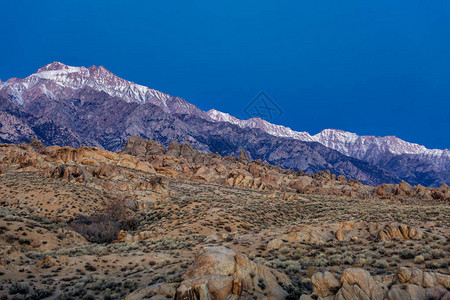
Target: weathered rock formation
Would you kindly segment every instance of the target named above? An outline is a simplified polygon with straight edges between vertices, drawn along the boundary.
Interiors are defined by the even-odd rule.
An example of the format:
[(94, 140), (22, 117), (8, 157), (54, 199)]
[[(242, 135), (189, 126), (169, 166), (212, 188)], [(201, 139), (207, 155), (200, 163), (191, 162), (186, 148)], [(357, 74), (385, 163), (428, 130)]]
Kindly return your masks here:
[(185, 279), (180, 285), (177, 290), (176, 299), (215, 299), (219, 300), (232, 299), (284, 299), (288, 294), (285, 289), (291, 284), (289, 279), (286, 275), (262, 265), (259, 265), (251, 261), (245, 256), (224, 247), (204, 247), (199, 252), (196, 257), (194, 264), (185, 274)]
[(244, 151), (239, 159), (234, 157), (223, 157), (217, 154), (205, 154), (193, 150), (189, 143), (182, 145), (173, 141), (167, 151), (163, 146), (153, 141), (132, 136), (120, 153), (131, 154), (151, 163), (155, 168), (163, 167), (181, 175), (188, 176), (210, 182), (228, 185), (234, 187), (245, 187), (266, 190), (287, 190), (310, 194), (323, 194), (365, 198), (374, 197), (385, 199), (400, 199), (404, 201), (410, 201), (414, 199), (429, 200), (450, 200), (450, 190), (446, 185), (438, 188), (428, 188), (421, 186), (413, 187), (405, 182), (398, 184), (383, 184), (377, 187), (366, 186), (355, 180), (348, 180), (342, 175), (336, 176), (328, 171), (323, 171), (312, 175), (284, 169), (266, 164), (259, 160), (249, 161)]
[(384, 228), (381, 228), (378, 234), (378, 238), (383, 241), (385, 241), (395, 239), (419, 239), (423, 236), (421, 230), (417, 229), (416, 227), (402, 224), (392, 224), (390, 225), (385, 225)]
[[(384, 184), (377, 187), (363, 185), (358, 181), (348, 180), (342, 175), (336, 176), (329, 171), (323, 171), (312, 175), (285, 169), (265, 163), (260, 160), (249, 161), (244, 151), (241, 158), (199, 152), (188, 143), (181, 145), (177, 142), (171, 142), (167, 150), (164, 146), (154, 141), (132, 136), (121, 152), (116, 153), (92, 147), (75, 148), (52, 146), (46, 148), (37, 140), (29, 144), (14, 145), (0, 144), (0, 159), (3, 164), (13, 165), (21, 169), (30, 169), (43, 171), (47, 176), (80, 183), (101, 185), (105, 188), (110, 188), (112, 183), (116, 184), (120, 190), (154, 190), (162, 193), (162, 186), (153, 181), (137, 180), (139, 172), (170, 177), (190, 178), (227, 186), (308, 194), (331, 195), (362, 198), (378, 198), (406, 202), (427, 200), (450, 201), (450, 188), (444, 184), (438, 188), (428, 188), (421, 186), (413, 187), (405, 182), (395, 185)], [(345, 234), (341, 232), (336, 234), (336, 238), (340, 240), (345, 239)], [(2, 174), (8, 171), (4, 166), (0, 166)]]
[(315, 273), (311, 278), (314, 290), (313, 295), (303, 295), (300, 299), (305, 300), (317, 298), (331, 300), (361, 300), (365, 299), (376, 300), (381, 300), (385, 299), (389, 300), (400, 299), (420, 300), (433, 299), (450, 299), (450, 275), (446, 275), (433, 272), (425, 272), (418, 269), (401, 267), (393, 277), (387, 275), (384, 279), (379, 276), (372, 277), (366, 270), (355, 268), (351, 268), (344, 270), (339, 281), (329, 272), (321, 273), (322, 272)]
[(396, 239), (402, 240), (415, 239), (421, 239), (423, 235), (422, 231), (415, 226), (395, 223), (376, 223), (356, 222), (348, 221), (348, 222), (320, 225), (299, 225), (289, 228), (286, 233), (268, 242), (267, 246), (267, 250), (280, 249), (284, 244), (294, 242), (306, 244), (323, 244), (332, 241), (346, 241), (355, 240), (369, 236), (380, 241), (384, 241)]

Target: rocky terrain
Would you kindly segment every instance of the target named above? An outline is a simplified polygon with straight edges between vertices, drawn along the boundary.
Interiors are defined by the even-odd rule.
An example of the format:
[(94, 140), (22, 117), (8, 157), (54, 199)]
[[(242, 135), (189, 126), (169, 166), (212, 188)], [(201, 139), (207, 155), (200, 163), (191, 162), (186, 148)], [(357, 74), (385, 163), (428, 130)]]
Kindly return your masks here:
[(75, 148), (45, 145), (37, 140), (17, 145), (0, 144), (0, 299), (278, 299), (448, 299), (450, 295), (449, 241), (450, 189), (446, 184), (432, 188), (404, 183), (372, 186), (325, 171), (312, 174), (282, 168), (250, 157), (248, 151), (238, 151), (238, 157), (201, 152), (187, 142), (168, 141), (167, 146), (152, 140), (132, 136), (118, 153), (94, 147)]
[(213, 109), (207, 112), (212, 119), (219, 122), (225, 122), (237, 125), (242, 128), (254, 128), (259, 129), (274, 136), (280, 137), (291, 138), (306, 142), (317, 142), (348, 156), (359, 159), (391, 172), (397, 176), (409, 182), (420, 183), (427, 185), (439, 185), (444, 182), (448, 183), (448, 178), (450, 178), (450, 150), (428, 149), (421, 145), (404, 141), (394, 136), (377, 137), (373, 136), (358, 136), (357, 134), (334, 129), (326, 129), (312, 136), (307, 132), (298, 132), (284, 126), (272, 124), (262, 119), (254, 118), (247, 120), (240, 120), (228, 114), (217, 111)]
[(429, 149), (419, 145), (406, 142), (394, 137), (360, 137), (355, 134), (336, 130), (326, 130), (312, 136), (305, 132), (296, 132), (288, 128), (259, 119), (241, 120), (215, 110), (205, 112), (184, 100), (120, 78), (103, 67), (71, 67), (55, 61), (23, 79), (13, 78), (0, 83), (0, 142), (16, 143), (27, 142), (34, 138), (41, 140), (46, 146), (55, 145), (77, 147), (89, 145), (114, 151), (121, 150), (123, 143), (132, 135), (153, 139), (168, 147), (170, 141), (190, 142), (192, 146), (205, 153), (218, 153), (222, 155), (237, 155), (241, 149), (245, 150), (251, 159), (258, 159), (276, 165), (309, 173), (330, 170), (333, 174), (342, 175), (374, 186), (383, 183), (399, 183), (404, 180), (412, 184), (438, 187), (443, 183), (450, 184), (450, 150)]

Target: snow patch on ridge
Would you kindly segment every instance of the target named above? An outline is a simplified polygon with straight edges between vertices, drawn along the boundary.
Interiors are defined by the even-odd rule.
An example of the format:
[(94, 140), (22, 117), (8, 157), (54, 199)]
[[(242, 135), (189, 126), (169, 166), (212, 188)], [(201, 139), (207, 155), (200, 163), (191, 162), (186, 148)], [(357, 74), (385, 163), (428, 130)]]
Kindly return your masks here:
[(311, 136), (306, 132), (297, 132), (288, 127), (273, 124), (260, 118), (253, 118), (246, 120), (242, 120), (232, 116), (230, 114), (221, 112), (214, 109), (210, 109), (207, 113), (210, 118), (217, 122), (226, 122), (231, 123), (237, 125), (242, 128), (257, 128), (262, 130), (265, 132), (275, 136), (299, 139), (305, 141), (312, 141)]

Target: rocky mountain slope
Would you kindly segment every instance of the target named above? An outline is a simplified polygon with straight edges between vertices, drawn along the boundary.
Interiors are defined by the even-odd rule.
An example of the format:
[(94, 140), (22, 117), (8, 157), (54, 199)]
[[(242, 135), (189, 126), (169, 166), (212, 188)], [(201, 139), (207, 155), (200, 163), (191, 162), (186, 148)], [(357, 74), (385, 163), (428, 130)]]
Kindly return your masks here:
[(252, 159), (260, 159), (286, 167), (312, 172), (327, 170), (375, 185), (385, 182), (394, 183), (404, 179), (413, 184), (419, 183), (429, 186), (438, 186), (443, 182), (450, 183), (450, 163), (448, 150), (430, 150), (395, 139), (375, 138), (371, 139), (348, 137), (348, 133), (339, 134), (329, 130), (314, 136), (304, 132), (296, 132), (285, 127), (272, 124), (260, 119), (241, 120), (214, 110), (204, 112), (181, 98), (168, 95), (117, 77), (103, 67), (72, 67), (56, 62), (39, 69), (36, 73), (23, 79), (13, 78), (0, 83), (0, 140), (7, 142), (20, 142), (37, 138), (48, 144), (54, 144), (75, 146), (90, 145), (118, 151), (128, 137), (134, 135), (155, 139), (165, 145), (174, 140), (189, 142), (201, 151), (236, 155), (239, 149), (245, 149)]
[(421, 145), (407, 142), (393, 136), (380, 137), (370, 136), (358, 136), (357, 134), (334, 129), (326, 129), (315, 135), (311, 135), (307, 132), (298, 132), (283, 126), (273, 124), (258, 118), (254, 118), (247, 120), (241, 120), (225, 113), (213, 109), (207, 112), (210, 117), (218, 122), (226, 122), (237, 125), (242, 128), (257, 128), (272, 135), (280, 137), (293, 138), (301, 141), (316, 142), (338, 151), (346, 155), (365, 161), (392, 172), (403, 179), (412, 182), (419, 182), (426, 183), (430, 185), (437, 185), (441, 182), (448, 182), (450, 177), (450, 149), (428, 149)]

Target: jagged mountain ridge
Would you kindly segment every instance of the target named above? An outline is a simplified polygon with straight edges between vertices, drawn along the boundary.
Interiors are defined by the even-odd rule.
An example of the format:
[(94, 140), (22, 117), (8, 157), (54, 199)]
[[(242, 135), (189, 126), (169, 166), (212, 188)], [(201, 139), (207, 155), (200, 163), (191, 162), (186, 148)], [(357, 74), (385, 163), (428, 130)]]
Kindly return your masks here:
[[(441, 164), (430, 164), (427, 152), (413, 155), (422, 155), (420, 163), (426, 165), (421, 169), (430, 171), (433, 175), (424, 181), (415, 174), (410, 175), (410, 165), (401, 177), (387, 168), (393, 164), (391, 160), (400, 154), (385, 155), (389, 160), (368, 161), (368, 157), (360, 157), (358, 152), (346, 152), (342, 149), (335, 149), (344, 154), (331, 164), (324, 158), (331, 153), (329, 148), (339, 148), (336, 139), (327, 140), (326, 136), (316, 140), (306, 132), (296, 132), (286, 127), (275, 125), (260, 119), (240, 120), (229, 115), (215, 111), (204, 112), (181, 98), (168, 95), (117, 77), (103, 67), (72, 67), (56, 62), (39, 69), (37, 73), (22, 79), (13, 78), (0, 84), (0, 95), (16, 106), (39, 118), (47, 118), (78, 136), (67, 144), (74, 146), (89, 144), (112, 150), (119, 150), (129, 135), (137, 135), (158, 140), (164, 144), (176, 139), (183, 142), (189, 141), (202, 151), (211, 151), (223, 154), (235, 154), (239, 147), (246, 149), (252, 157), (264, 159), (272, 163), (277, 163), (285, 167), (302, 169), (310, 172), (319, 171), (327, 168), (338, 174), (343, 174), (351, 178), (358, 178), (368, 183), (377, 184), (381, 179), (396, 183), (401, 178), (415, 184), (436, 185), (448, 181), (448, 174), (442, 174)], [(289, 144), (291, 139), (299, 140), (294, 146), (301, 150), (302, 157), (284, 151), (283, 147), (267, 147), (267, 144)], [(262, 137), (264, 132), (267, 136), (263, 138), (272, 142), (266, 143), (256, 138), (261, 144), (245, 145), (244, 141), (255, 136)], [(360, 159), (377, 166), (362, 172), (357, 166)], [(313, 145), (321, 143), (322, 154), (302, 145)], [(340, 158), (340, 168), (346, 165), (345, 170), (339, 170), (336, 164)], [(236, 134), (238, 128), (244, 129), (243, 134)], [(376, 168), (378, 175), (369, 175)], [(222, 136), (215, 134), (220, 127)], [(320, 156), (321, 160), (313, 160), (314, 156)], [(348, 156), (354, 157), (353, 162), (349, 162)], [(64, 143), (65, 139), (58, 138), (60, 143)], [(418, 159), (407, 157), (414, 162)], [(239, 140), (234, 136), (240, 136)]]
[(0, 91), (18, 104), (24, 106), (31, 102), (37, 97), (44, 95), (53, 100), (70, 97), (72, 93), (82, 89), (88, 87), (100, 92), (104, 92), (113, 97), (119, 98), (127, 102), (134, 102), (142, 104), (147, 103), (151, 103), (158, 106), (166, 112), (173, 113), (193, 113), (204, 114), (200, 109), (184, 100), (126, 80), (115, 75), (102, 66), (92, 66), (88, 68), (67, 66), (59, 62), (54, 62), (41, 68), (35, 73), (23, 79), (13, 78), (0, 84)]
[(212, 109), (207, 112), (210, 117), (216, 121), (223, 122), (228, 122), (242, 127), (253, 128), (258, 128), (270, 134), (281, 137), (293, 138), (310, 142), (315, 141), (349, 156), (368, 161), (376, 161), (376, 156), (382, 153), (390, 153), (395, 155), (410, 154), (420, 155), (424, 158), (429, 157), (435, 159), (438, 165), (443, 165), (448, 168), (450, 161), (450, 150), (446, 149), (442, 150), (438, 149), (428, 149), (424, 146), (404, 141), (394, 136), (377, 137), (373, 136), (358, 136), (357, 134), (335, 129), (325, 129), (315, 135), (311, 135), (307, 132), (298, 132), (284, 126), (273, 124), (258, 118), (253, 118), (246, 120), (241, 120), (225, 113)]

